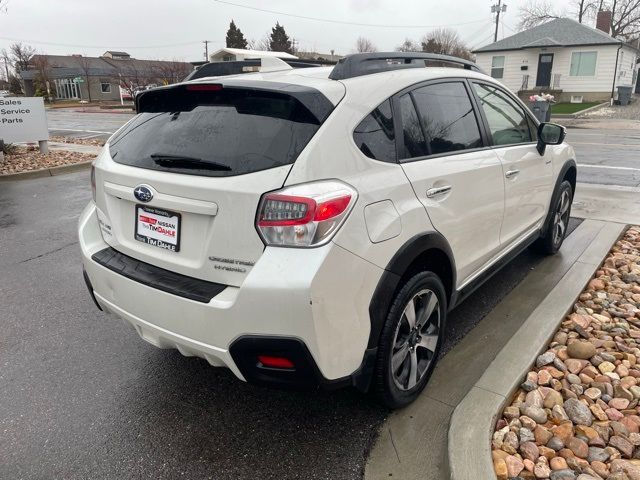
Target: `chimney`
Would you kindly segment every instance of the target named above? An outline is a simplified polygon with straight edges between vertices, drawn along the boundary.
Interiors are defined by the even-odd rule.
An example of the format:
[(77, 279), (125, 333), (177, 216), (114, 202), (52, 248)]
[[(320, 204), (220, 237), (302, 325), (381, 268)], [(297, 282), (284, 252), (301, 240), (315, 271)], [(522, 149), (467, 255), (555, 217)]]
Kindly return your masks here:
[(612, 16), (612, 11), (599, 11), (597, 14), (596, 28), (610, 35), (611, 30)]

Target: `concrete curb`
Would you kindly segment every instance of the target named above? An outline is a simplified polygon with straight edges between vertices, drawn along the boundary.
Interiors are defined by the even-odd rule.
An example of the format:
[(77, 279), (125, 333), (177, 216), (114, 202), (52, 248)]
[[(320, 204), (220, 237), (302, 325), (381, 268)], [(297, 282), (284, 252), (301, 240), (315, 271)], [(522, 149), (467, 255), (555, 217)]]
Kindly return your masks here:
[(593, 241), (543, 301), (531, 314), (516, 333), (503, 348), (453, 412), (448, 437), (447, 453), (451, 480), (471, 480), (495, 478), (491, 456), (491, 438), (494, 426), (499, 414), (512, 397), (525, 375), (556, 332), (559, 324), (593, 275), (612, 246), (626, 229), (626, 224), (604, 223)]
[(16, 181), (47, 177), (71, 173), (84, 170), (90, 168), (93, 160), (83, 162), (36, 170), (28, 171), (12, 174), (0, 175), (0, 182)]

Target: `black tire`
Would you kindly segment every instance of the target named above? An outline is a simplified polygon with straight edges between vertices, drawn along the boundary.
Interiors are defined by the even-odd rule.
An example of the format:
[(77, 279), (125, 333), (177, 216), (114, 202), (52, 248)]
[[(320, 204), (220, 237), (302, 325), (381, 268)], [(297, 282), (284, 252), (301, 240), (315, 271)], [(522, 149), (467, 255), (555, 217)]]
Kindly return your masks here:
[[(394, 409), (408, 405), (416, 399), (425, 387), (437, 361), (445, 331), (447, 310), (447, 299), (444, 287), (439, 277), (431, 272), (421, 272), (409, 279), (396, 295), (383, 327), (380, 338), (374, 376), (374, 388), (379, 400), (387, 406)], [(411, 328), (409, 304), (410, 301), (414, 312), (413, 329)], [(391, 368), (395, 352), (396, 369)], [(432, 304), (434, 296), (437, 301), (437, 306)], [(412, 375), (414, 364), (416, 374)], [(430, 307), (433, 311), (429, 316)], [(404, 355), (403, 361), (398, 360)]]
[(571, 184), (565, 180), (559, 186), (552, 199), (548, 216), (548, 224), (545, 232), (534, 244), (535, 250), (547, 255), (552, 255), (558, 252), (562, 245), (566, 236), (571, 212), (571, 206), (573, 199), (573, 190)]

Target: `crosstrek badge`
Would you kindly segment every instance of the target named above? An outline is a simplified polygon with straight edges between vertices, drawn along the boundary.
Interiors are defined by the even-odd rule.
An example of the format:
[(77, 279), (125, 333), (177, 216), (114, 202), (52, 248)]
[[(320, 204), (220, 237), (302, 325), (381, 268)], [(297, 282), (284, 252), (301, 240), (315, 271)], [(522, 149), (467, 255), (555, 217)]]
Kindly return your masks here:
[(181, 217), (179, 213), (169, 211), (140, 205), (136, 205), (136, 220), (135, 239), (144, 243), (171, 251), (179, 252), (179, 234)]

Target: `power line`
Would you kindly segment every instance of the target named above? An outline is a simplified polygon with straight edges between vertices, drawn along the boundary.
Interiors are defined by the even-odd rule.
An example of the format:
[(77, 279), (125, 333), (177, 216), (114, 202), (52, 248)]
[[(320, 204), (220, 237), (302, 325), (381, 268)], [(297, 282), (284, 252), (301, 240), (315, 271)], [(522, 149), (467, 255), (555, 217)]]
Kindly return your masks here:
[[(1, 40), (30, 43), (36, 44), (65, 47), (78, 48), (95, 48), (100, 49), (104, 48), (119, 49), (145, 49), (164, 48), (193, 45), (202, 43), (200, 41), (184, 42), (172, 44), (157, 45), (137, 46), (91, 45), (82, 45), (61, 43), (14, 38), (8, 37), (0, 37)], [(213, 43), (222, 43), (220, 42), (210, 42)]]
[(261, 12), (308, 20), (322, 22), (346, 25), (367, 27), (388, 28), (395, 28), (418, 29), (445, 27), (451, 27), (467, 25), (483, 22), (486, 20), (484, 19), (468, 22), (444, 25), (440, 24), (432, 25), (397, 25), (375, 24), (352, 22), (332, 19), (306, 16), (271, 10), (239, 4), (224, 0), (213, 0), (214, 2), (252, 10)]

